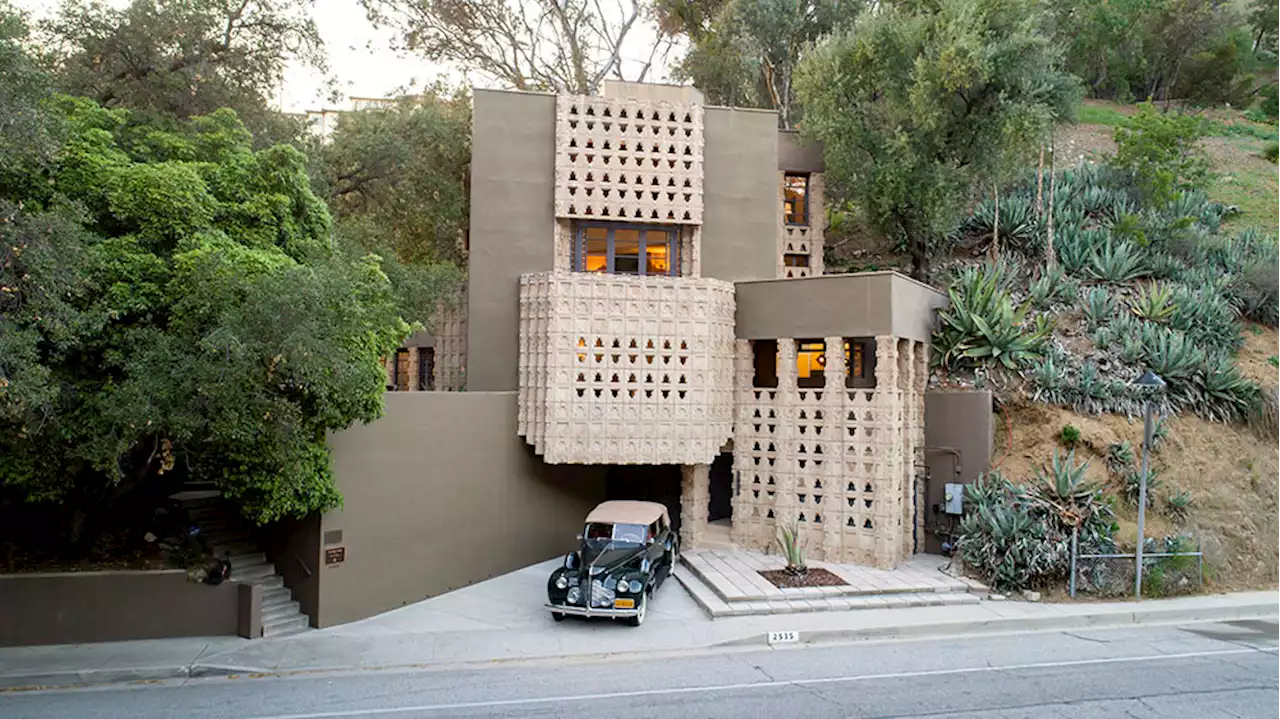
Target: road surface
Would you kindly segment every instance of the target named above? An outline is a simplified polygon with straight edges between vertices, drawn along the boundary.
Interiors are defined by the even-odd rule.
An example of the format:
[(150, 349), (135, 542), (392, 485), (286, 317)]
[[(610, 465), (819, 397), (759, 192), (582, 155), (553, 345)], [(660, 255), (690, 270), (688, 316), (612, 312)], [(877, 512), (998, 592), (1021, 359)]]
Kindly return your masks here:
[(192, 679), (151, 684), (0, 694), (0, 717), (39, 719), (385, 719), (597, 717), (603, 719), (805, 717), (978, 717), (1004, 719), (1019, 717), (1175, 717), (1183, 719), (1226, 717), (1278, 717), (1277, 622), (1245, 622), (835, 645), (739, 648), (715, 652), (661, 656), (643, 655), (440, 669), (361, 671), (316, 675)]

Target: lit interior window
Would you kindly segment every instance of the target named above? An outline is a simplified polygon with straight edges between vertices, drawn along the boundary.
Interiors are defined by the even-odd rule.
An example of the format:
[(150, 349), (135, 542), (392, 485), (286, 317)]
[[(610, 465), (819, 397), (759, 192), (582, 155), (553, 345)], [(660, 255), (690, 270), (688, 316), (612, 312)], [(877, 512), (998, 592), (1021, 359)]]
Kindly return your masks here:
[(584, 271), (604, 273), (608, 271), (607, 237), (608, 233), (607, 229), (602, 227), (587, 227), (585, 231), (585, 251), (583, 261)]
[(786, 174), (784, 184), (784, 200), (783, 204), (784, 220), (787, 224), (796, 225), (805, 225), (809, 223), (808, 213), (807, 188), (809, 179), (807, 175), (800, 175)]
[(826, 361), (825, 354), (825, 341), (800, 341), (797, 346), (797, 376), (801, 379), (816, 379), (821, 377), (824, 370)]

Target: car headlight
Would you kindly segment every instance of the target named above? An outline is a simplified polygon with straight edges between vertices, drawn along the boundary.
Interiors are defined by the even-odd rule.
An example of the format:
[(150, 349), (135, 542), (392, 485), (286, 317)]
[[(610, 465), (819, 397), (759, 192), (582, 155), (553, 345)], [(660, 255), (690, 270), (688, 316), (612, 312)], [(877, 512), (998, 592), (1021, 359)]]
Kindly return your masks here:
[(629, 584), (629, 588), (632, 593), (639, 593), (642, 588), (642, 583), (637, 580), (631, 580)]
[(579, 602), (581, 598), (581, 592), (579, 587), (575, 586), (569, 589), (566, 599), (568, 603), (575, 604)]
[(555, 579), (555, 585), (557, 589), (565, 589), (568, 585), (566, 577), (562, 574)]

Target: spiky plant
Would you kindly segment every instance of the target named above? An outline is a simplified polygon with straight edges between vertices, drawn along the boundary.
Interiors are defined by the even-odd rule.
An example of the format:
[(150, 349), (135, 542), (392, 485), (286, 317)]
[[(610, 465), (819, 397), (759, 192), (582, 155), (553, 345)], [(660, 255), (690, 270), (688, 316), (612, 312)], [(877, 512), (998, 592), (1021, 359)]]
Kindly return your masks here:
[(1125, 470), (1130, 468), (1134, 462), (1134, 452), (1128, 440), (1123, 442), (1110, 444), (1108, 448), (1106, 463), (1109, 470), (1115, 474), (1120, 474)]
[(793, 520), (790, 526), (779, 526), (777, 540), (787, 563), (785, 570), (794, 575), (801, 575), (807, 572), (807, 567), (799, 535), (798, 520)]
[(1112, 240), (1092, 252), (1087, 270), (1090, 275), (1099, 280), (1116, 283), (1127, 282), (1146, 275), (1150, 272), (1143, 263), (1142, 253), (1137, 246), (1130, 242)]
[(1169, 326), (1184, 332), (1196, 343), (1206, 348), (1233, 352), (1243, 345), (1242, 328), (1234, 310), (1226, 299), (1211, 286), (1196, 289), (1180, 286), (1174, 289), (1172, 299), (1174, 310), (1169, 317)]
[(1203, 378), (1203, 402), (1198, 408), (1199, 413), (1213, 421), (1229, 422), (1243, 419), (1260, 399), (1261, 391), (1258, 385), (1241, 374), (1239, 368), (1230, 357), (1224, 354), (1215, 354), (1205, 362)]
[(1178, 522), (1184, 522), (1189, 514), (1193, 501), (1192, 493), (1188, 490), (1184, 490), (1170, 493), (1166, 499), (1165, 504), (1165, 513), (1171, 518)]
[(1067, 302), (1073, 297), (1078, 286), (1076, 282), (1068, 278), (1059, 266), (1051, 270), (1045, 269), (1029, 285), (1029, 299), (1034, 306), (1040, 309), (1048, 309), (1055, 303)]
[(1116, 304), (1108, 290), (1103, 287), (1093, 287), (1084, 294), (1083, 301), (1083, 314), (1090, 329), (1095, 328), (1112, 320), (1116, 312)]
[(1065, 392), (1067, 385), (1063, 375), (1065, 370), (1060, 361), (1055, 361), (1053, 354), (1049, 354), (1031, 370), (1031, 374), (1035, 389), (1035, 401), (1051, 404), (1066, 404)]
[(1174, 293), (1172, 287), (1167, 284), (1153, 282), (1142, 288), (1134, 299), (1130, 308), (1133, 314), (1142, 319), (1153, 322), (1165, 322), (1173, 315), (1177, 308), (1173, 301)]
[(1028, 326), (1029, 303), (1015, 308), (1011, 295), (1001, 285), (1004, 272), (994, 264), (981, 269), (962, 272), (948, 292), (952, 304), (948, 309), (939, 312), (940, 326), (934, 337), (934, 343), (940, 354), (940, 362), (947, 367), (974, 366), (993, 361), (1008, 369), (1015, 369), (1039, 357), (1045, 340), (1052, 332), (1052, 324), (1045, 317), (1038, 317)]
[(1067, 272), (1073, 275), (1084, 275), (1090, 264), (1093, 252), (1093, 248), (1089, 236), (1077, 226), (1066, 226), (1059, 230), (1055, 237), (1055, 251), (1060, 266)]
[(1172, 385), (1179, 383), (1190, 383), (1204, 361), (1204, 352), (1186, 337), (1185, 333), (1154, 325), (1145, 325), (1143, 329), (1144, 359), (1149, 368)]
[(1148, 252), (1146, 263), (1153, 278), (1165, 280), (1172, 279), (1179, 276), (1185, 269), (1183, 261), (1163, 251)]
[(1086, 361), (1081, 364), (1071, 392), (1072, 406), (1076, 411), (1085, 414), (1098, 414), (1102, 412), (1111, 396), (1111, 387), (1100, 375), (1097, 365), (1090, 361)]
[[(1138, 507), (1141, 490), (1141, 471), (1132, 469), (1123, 473), (1123, 494), (1126, 501), (1131, 507)], [(1149, 467), (1146, 493), (1147, 507), (1151, 508), (1154, 504), (1154, 498), (1163, 485), (1163, 481), (1159, 479), (1157, 471)]]

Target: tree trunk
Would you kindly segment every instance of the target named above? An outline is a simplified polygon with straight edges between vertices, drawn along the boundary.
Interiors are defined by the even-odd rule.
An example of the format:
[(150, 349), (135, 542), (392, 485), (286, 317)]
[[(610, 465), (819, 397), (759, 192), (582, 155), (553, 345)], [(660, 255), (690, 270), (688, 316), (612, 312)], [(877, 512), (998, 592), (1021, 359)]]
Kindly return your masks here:
[(1039, 152), (1036, 189), (1035, 212), (1038, 219), (1043, 216), (1043, 178), (1045, 149), (1042, 144)]
[(998, 183), (993, 185), (994, 195), (994, 216), (992, 236), (989, 250), (990, 258), (993, 262), (999, 259), (999, 189)]
[(1053, 136), (1051, 136), (1049, 150), (1050, 163), (1049, 168), (1050, 181), (1049, 186), (1049, 196), (1047, 226), (1046, 257), (1046, 266), (1050, 269), (1055, 268), (1057, 263), (1053, 232), (1054, 228), (1055, 193), (1056, 185), (1055, 162), (1056, 148)]

